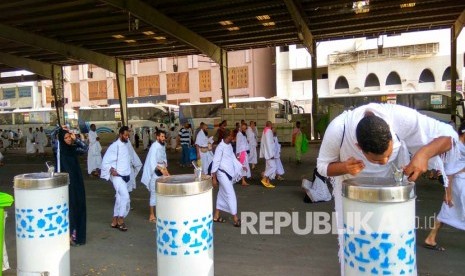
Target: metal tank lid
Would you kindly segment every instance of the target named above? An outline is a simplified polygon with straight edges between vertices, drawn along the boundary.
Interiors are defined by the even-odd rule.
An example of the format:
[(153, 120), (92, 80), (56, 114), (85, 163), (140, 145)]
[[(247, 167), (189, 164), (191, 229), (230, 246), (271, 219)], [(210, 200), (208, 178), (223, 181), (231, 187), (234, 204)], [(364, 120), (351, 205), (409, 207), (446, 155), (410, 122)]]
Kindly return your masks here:
[(358, 178), (353, 178), (342, 181), (342, 193), (343, 197), (357, 201), (372, 203), (393, 203), (404, 202), (415, 198), (416, 196), (414, 186), (415, 188), (415, 183), (406, 181), (398, 183), (393, 178), (375, 177), (360, 177)]
[(156, 184), (156, 193), (161, 195), (168, 196), (188, 196), (193, 195), (200, 194), (212, 189), (212, 183), (211, 176), (207, 175), (202, 175), (202, 179), (199, 181), (195, 179), (194, 174), (183, 174), (181, 175), (174, 175), (166, 177), (161, 177), (157, 179)]
[(49, 173), (43, 172), (37, 173), (31, 173), (18, 175), (14, 177), (14, 189), (48, 189), (61, 187), (69, 184), (69, 177), (68, 173), (54, 173), (53, 176)]

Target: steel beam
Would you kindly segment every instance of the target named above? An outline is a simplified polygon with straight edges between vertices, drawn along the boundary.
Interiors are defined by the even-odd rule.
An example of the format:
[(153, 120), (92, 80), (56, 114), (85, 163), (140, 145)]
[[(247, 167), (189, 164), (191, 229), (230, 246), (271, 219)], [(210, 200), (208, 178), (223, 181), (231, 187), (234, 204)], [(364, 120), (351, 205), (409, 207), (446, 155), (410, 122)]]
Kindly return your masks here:
[(458, 18), (454, 23), (454, 40), (456, 40), (460, 34), (464, 26), (465, 22), (465, 8), (461, 13)]
[(64, 43), (38, 35), (5, 25), (6, 24), (0, 24), (0, 37), (4, 39), (21, 43), (44, 49), (45, 50), (52, 52), (80, 61), (84, 61), (98, 66), (111, 72), (116, 73), (116, 65), (115, 58), (108, 56), (76, 46)]
[(222, 49), (221, 54), (221, 62), (219, 63), (220, 67), (221, 83), (221, 87), (223, 103), (224, 108), (229, 108), (229, 97), (228, 76), (228, 58), (227, 51)]
[(5, 53), (0, 52), (0, 63), (16, 68), (20, 69), (24, 69), (28, 71), (33, 72), (44, 77), (48, 79), (53, 79), (52, 68), (52, 64), (47, 63), (34, 60), (16, 56)]
[(57, 113), (58, 122), (57, 122), (60, 126), (66, 123), (65, 121), (64, 110), (64, 94), (63, 75), (63, 71), (62, 66), (54, 65), (52, 67), (52, 82), (53, 84), (52, 93), (54, 97), (55, 102), (55, 106)]
[(318, 99), (317, 80), (318, 82), (317, 75), (317, 53), (316, 42), (314, 39), (312, 42), (312, 47), (313, 51), (311, 54), (312, 77), (312, 111), (314, 135), (314, 139), (317, 140), (318, 138), (318, 133), (316, 127), (315, 127), (317, 119), (318, 107)]
[(116, 74), (116, 81), (118, 90), (118, 94), (120, 103), (121, 115), (121, 121), (123, 126), (128, 126), (128, 119), (127, 100), (126, 79), (126, 69), (124, 60), (118, 59), (116, 62), (117, 73)]
[(301, 9), (299, 9), (293, 0), (283, 0), (286, 5), (289, 12), (296, 26), (299, 39), (310, 54), (314, 53), (313, 52), (313, 36), (304, 18), (301, 13)]
[(101, 0), (113, 6), (131, 13), (135, 17), (154, 27), (200, 51), (211, 58), (214, 61), (219, 64), (221, 63), (221, 54), (222, 56), (221, 48), (208, 40), (168, 17), (156, 9), (140, 0)]

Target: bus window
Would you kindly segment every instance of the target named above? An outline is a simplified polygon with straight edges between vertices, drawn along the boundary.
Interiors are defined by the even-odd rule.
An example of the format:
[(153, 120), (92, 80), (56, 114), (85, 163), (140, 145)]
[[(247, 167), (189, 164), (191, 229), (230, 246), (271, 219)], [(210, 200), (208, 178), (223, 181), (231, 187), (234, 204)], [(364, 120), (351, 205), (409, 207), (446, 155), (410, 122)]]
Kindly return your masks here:
[(13, 123), (12, 118), (12, 114), (10, 113), (3, 113), (5, 114), (0, 114), (0, 125), (4, 125), (11, 124)]

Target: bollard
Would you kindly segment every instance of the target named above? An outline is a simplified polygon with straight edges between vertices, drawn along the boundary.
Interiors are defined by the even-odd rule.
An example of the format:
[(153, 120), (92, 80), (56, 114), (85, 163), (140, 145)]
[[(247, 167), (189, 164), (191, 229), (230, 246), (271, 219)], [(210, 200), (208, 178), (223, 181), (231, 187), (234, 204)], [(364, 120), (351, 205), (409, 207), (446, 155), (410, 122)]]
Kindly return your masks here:
[(19, 276), (24, 275), (36, 275), (65, 276), (70, 275), (70, 245), (68, 191), (69, 177), (67, 173), (31, 173), (19, 175), (14, 178), (14, 193), (16, 201), (15, 206), (16, 228), (17, 258), (17, 272)]
[[(14, 201), (12, 196), (8, 194), (4, 193), (0, 193), (0, 266), (4, 267), (3, 266), (3, 261), (4, 251), (3, 253), (4, 245), (4, 230), (5, 222), (4, 224), (5, 216), (4, 208), (7, 207), (11, 206), (13, 202)], [(3, 269), (0, 269), (0, 276), (2, 275), (2, 273)]]
[(345, 276), (358, 275), (417, 275), (416, 260), (415, 221), (415, 191), (413, 182), (396, 182), (392, 178), (362, 177), (343, 180), (343, 202), (344, 242), (343, 246), (344, 268)]
[(196, 179), (192, 173), (188, 175), (176, 175), (157, 179), (156, 186), (157, 214), (157, 266), (158, 276), (183, 276), (187, 275), (204, 276), (214, 276), (213, 245), (213, 219), (212, 184), (211, 177), (207, 175), (202, 175), (201, 180)]

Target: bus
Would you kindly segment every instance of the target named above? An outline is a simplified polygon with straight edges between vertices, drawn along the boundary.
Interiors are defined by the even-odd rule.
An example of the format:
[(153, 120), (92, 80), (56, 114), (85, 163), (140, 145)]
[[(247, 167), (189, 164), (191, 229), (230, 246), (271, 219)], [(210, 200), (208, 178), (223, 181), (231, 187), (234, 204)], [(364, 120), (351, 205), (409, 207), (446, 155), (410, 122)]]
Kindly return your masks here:
[[(277, 98), (273, 98), (267, 99), (263, 97), (254, 97), (252, 98), (232, 98), (229, 102), (229, 108), (234, 109), (265, 110), (272, 110), (274, 114), (274, 118), (270, 118), (273, 123), (280, 123), (289, 122), (291, 119), (291, 115), (302, 111), (304, 109), (292, 105), (290, 101)], [(222, 99), (214, 102), (204, 103), (181, 103), (179, 109), (179, 121), (183, 124), (187, 122), (189, 123), (194, 127), (199, 126), (201, 122), (206, 123), (210, 129), (216, 128), (223, 118), (222, 117), (222, 112), (224, 108)]]
[[(421, 113), (438, 120), (447, 123), (451, 122), (451, 95), (450, 91), (438, 91), (434, 92), (415, 92), (377, 93), (370, 93), (339, 96), (323, 97), (319, 98), (317, 117), (320, 117), (315, 124), (318, 132), (322, 135), (330, 121), (340, 114), (345, 110), (352, 109), (370, 103), (383, 103), (400, 104), (415, 109)], [(464, 100), (464, 96), (462, 92), (457, 92), (456, 96), (457, 108), (456, 113), (457, 121), (454, 123), (458, 125), (463, 118), (465, 109), (463, 104)]]
[[(52, 108), (37, 108), (33, 109), (15, 109), (11, 111), (0, 111), (0, 129), (5, 130), (10, 130), (16, 133), (19, 128), (24, 134), (30, 128), (36, 128), (43, 127), (44, 131), (49, 135), (53, 129), (57, 128), (58, 120), (56, 109)], [(78, 129), (78, 119), (77, 112), (72, 109), (65, 109), (65, 123), (69, 125), (70, 129)]]
[[(155, 104), (151, 103), (138, 103), (136, 104), (128, 104), (128, 122), (130, 127), (136, 131), (146, 128), (153, 129), (163, 124), (167, 126), (171, 126), (178, 122), (179, 111), (179, 107), (175, 105), (160, 103)], [(88, 133), (91, 124), (95, 124), (97, 129), (96, 132), (100, 134), (103, 133), (117, 133), (119, 128), (122, 126), (120, 105), (118, 104), (107, 106), (101, 106), (79, 107), (79, 126), (82, 133)]]

